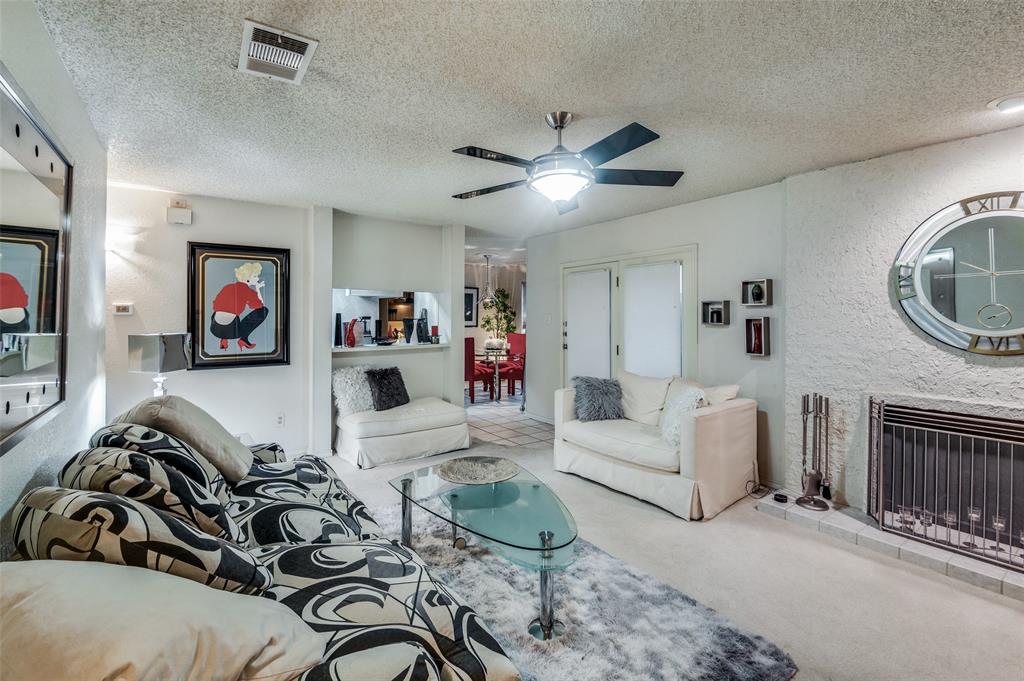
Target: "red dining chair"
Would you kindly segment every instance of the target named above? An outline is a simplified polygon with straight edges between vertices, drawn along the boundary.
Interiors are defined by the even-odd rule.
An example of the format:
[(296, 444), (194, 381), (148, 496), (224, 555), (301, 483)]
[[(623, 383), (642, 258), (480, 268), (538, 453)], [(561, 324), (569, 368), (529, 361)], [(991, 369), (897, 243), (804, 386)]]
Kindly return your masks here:
[(508, 396), (515, 396), (515, 381), (523, 382), (524, 376), (526, 349), (526, 333), (508, 333), (507, 340), (509, 347), (507, 360), (503, 361), (499, 364), (499, 377), (508, 381)]
[(490, 388), (490, 399), (494, 399), (494, 378), (493, 371), (475, 360), (475, 339), (467, 336), (464, 340), (464, 380), (468, 382), (468, 390), (471, 403), (475, 403), (475, 387), (477, 381), (482, 381), (485, 389)]

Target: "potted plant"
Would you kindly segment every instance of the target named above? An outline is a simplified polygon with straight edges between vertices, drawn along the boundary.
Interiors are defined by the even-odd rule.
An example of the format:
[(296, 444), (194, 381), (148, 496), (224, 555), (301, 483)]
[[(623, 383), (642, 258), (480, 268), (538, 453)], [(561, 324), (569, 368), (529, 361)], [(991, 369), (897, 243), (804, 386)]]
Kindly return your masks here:
[(516, 332), (516, 323), (517, 311), (512, 307), (509, 294), (505, 289), (499, 288), (494, 291), (493, 299), (486, 300), (481, 303), (484, 313), (481, 323), (481, 327), (492, 335), (491, 339), (485, 341), (485, 349), (500, 349), (505, 347), (507, 334)]

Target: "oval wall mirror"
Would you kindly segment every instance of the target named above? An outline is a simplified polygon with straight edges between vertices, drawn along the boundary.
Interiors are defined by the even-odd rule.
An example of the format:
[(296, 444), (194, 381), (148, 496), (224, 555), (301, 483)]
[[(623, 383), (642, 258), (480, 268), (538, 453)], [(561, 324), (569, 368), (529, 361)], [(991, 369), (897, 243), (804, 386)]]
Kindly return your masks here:
[(66, 290), (66, 256), (72, 168), (67, 156), (56, 145), (36, 113), (0, 63), (0, 453), (4, 453), (52, 414), (65, 398)]
[(1004, 191), (970, 197), (942, 209), (924, 221), (901, 248), (892, 270), (892, 280), (898, 300), (908, 317), (921, 329), (941, 342), (961, 350), (988, 355), (1024, 355), (1024, 203), (1021, 191)]

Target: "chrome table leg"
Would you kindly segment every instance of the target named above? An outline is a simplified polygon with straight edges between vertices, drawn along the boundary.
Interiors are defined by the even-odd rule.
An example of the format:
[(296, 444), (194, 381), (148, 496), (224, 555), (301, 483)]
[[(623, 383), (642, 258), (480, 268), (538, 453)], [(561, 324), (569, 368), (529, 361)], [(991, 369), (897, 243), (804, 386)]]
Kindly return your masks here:
[(411, 533), (412, 535), (412, 503), (410, 499), (412, 480), (407, 478), (402, 480), (402, 529), (401, 531), (403, 544), (411, 548), (412, 544)]
[[(528, 630), (531, 635), (540, 640), (551, 640), (565, 633), (565, 627), (562, 622), (554, 618), (553, 594), (554, 596), (553, 571), (543, 567), (540, 571), (540, 616), (530, 623)], [(546, 549), (541, 553), (543, 559), (550, 559), (553, 555), (550, 548), (553, 540), (553, 532), (543, 530), (540, 534), (542, 545)]]

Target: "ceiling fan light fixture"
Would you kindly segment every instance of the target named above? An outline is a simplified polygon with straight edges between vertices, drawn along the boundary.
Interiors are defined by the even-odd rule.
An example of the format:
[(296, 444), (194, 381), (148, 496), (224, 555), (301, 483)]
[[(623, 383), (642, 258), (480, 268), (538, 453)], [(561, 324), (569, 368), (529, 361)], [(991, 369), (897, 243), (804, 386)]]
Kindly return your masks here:
[(594, 173), (591, 165), (581, 156), (557, 147), (555, 151), (541, 156), (534, 160), (535, 165), (527, 181), (527, 187), (541, 194), (553, 202), (571, 200), (580, 192), (590, 187), (594, 182)]
[(591, 186), (592, 179), (585, 176), (582, 172), (563, 170), (561, 171), (552, 171), (542, 174), (535, 174), (528, 182), (529, 188), (543, 195), (551, 201), (568, 201), (575, 197), (578, 193)]

